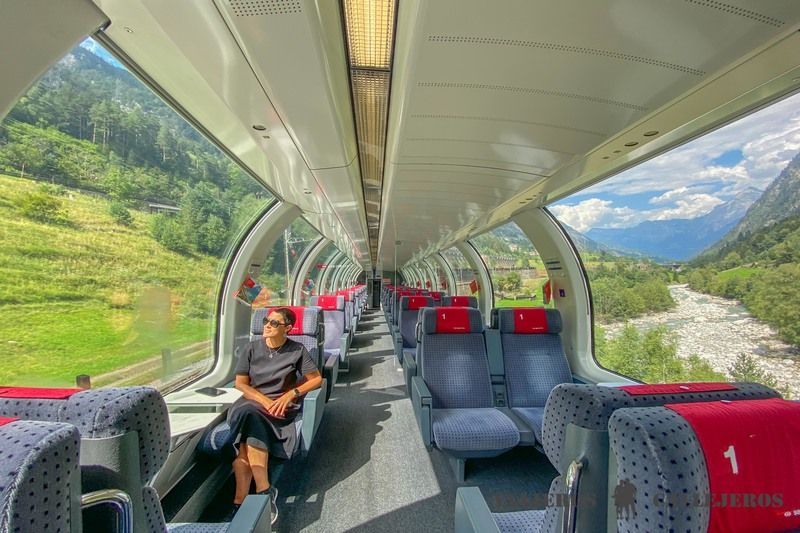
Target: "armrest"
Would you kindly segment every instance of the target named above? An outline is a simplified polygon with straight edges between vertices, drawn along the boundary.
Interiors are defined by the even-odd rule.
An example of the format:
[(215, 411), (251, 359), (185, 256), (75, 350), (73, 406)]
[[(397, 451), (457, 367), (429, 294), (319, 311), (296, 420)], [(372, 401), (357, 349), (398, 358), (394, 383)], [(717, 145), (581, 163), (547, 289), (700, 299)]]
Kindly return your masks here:
[(349, 347), (350, 341), (350, 334), (346, 332), (340, 337), (340, 358), (343, 362), (346, 358)]
[(426, 384), (420, 376), (413, 376), (411, 382), (411, 398), (415, 416), (418, 424), (424, 445), (429, 448), (433, 445), (432, 432), (431, 410), (432, 402), (432, 396)]
[(457, 489), (455, 511), (455, 533), (501, 533), (478, 487), (462, 487)]
[(403, 362), (403, 341), (401, 336), (393, 337), (393, 344), (394, 352), (398, 361), (401, 363)]
[(417, 376), (417, 365), (414, 359), (408, 357), (404, 357), (402, 362), (403, 366), (407, 373), (411, 376)]
[(326, 397), (325, 392), (327, 389), (327, 381), (323, 378), (320, 388), (314, 390), (306, 394), (303, 400), (303, 417), (301, 429), (302, 443), (304, 451), (308, 451), (317, 432), (323, 416)]
[(324, 351), (319, 351), (317, 347), (315, 347), (309, 350), (309, 355), (316, 365), (318, 369), (322, 369), (324, 364)]
[(248, 495), (243, 502), (231, 522), (227, 531), (233, 533), (271, 532), (271, 521), (269, 501), (270, 496), (266, 495)]

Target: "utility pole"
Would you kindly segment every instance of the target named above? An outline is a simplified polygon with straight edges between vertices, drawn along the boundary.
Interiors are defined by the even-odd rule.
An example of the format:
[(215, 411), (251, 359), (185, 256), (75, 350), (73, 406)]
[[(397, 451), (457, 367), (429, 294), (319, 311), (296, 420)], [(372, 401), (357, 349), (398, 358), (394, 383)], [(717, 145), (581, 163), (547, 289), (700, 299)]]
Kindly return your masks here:
[(285, 285), (286, 299), (286, 304), (288, 305), (292, 303), (289, 300), (290, 275), (289, 264), (289, 239), (290, 235), (289, 228), (288, 226), (284, 231), (284, 245), (285, 267), (285, 273), (286, 281)]

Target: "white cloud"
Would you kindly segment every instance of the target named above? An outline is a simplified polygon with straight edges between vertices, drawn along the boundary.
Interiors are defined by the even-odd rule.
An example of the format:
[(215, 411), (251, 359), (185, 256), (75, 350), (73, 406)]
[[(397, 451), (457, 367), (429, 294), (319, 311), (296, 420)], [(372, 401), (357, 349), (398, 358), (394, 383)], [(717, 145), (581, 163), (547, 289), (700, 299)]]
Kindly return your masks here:
[[(700, 217), (748, 188), (765, 189), (800, 150), (800, 95), (796, 95), (727, 126), (585, 190), (574, 197), (578, 203), (549, 206), (551, 210), (563, 221), (582, 232), (595, 227), (629, 227), (646, 220), (662, 220)], [(643, 210), (633, 209), (603, 198), (608, 192), (617, 196), (652, 194), (647, 204), (658, 208)], [(713, 163), (717, 158), (732, 150), (740, 150), (743, 156), (741, 161), (729, 167)]]
[(654, 205), (666, 204), (675, 201), (676, 198), (679, 198), (687, 193), (690, 189), (687, 187), (682, 187), (668, 191), (661, 195), (649, 199), (648, 203)]
[[(548, 207), (558, 219), (581, 232), (585, 232), (595, 227), (610, 228), (622, 228), (634, 226), (642, 222), (652, 220), (689, 219), (707, 214), (715, 207), (723, 203), (722, 199), (712, 195), (703, 193), (686, 195), (684, 191), (675, 190), (665, 194), (658, 198), (667, 197), (670, 206), (658, 209), (638, 210), (627, 207), (614, 207), (612, 201), (595, 198), (583, 201), (577, 204), (567, 205), (561, 204)], [(673, 196), (683, 193), (676, 201), (670, 197), (670, 193), (677, 193)]]
[[(620, 195), (667, 191), (695, 186), (700, 183), (721, 180), (732, 194), (750, 187), (765, 189), (800, 149), (800, 94), (791, 97), (636, 167), (582, 192), (580, 197), (602, 192), (609, 192)], [(733, 167), (716, 166), (713, 161), (724, 153), (737, 149), (742, 151), (743, 160)]]
[(575, 205), (554, 205), (549, 208), (557, 218), (580, 232), (584, 232), (594, 227), (625, 227), (634, 225), (642, 221), (641, 212), (627, 207), (617, 208), (611, 207), (612, 201), (595, 198), (583, 201)]
[(717, 197), (707, 194), (690, 194), (675, 201), (675, 207), (658, 210), (647, 211), (647, 220), (689, 219), (704, 215), (710, 212), (715, 207), (725, 202)]

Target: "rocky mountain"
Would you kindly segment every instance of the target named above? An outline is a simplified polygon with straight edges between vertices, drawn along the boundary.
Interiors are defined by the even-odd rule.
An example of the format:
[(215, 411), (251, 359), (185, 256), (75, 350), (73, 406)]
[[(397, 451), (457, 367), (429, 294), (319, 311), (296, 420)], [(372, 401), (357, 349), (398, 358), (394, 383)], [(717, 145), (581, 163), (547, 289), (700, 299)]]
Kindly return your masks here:
[(620, 250), (632, 250), (657, 259), (688, 260), (716, 242), (736, 225), (762, 193), (756, 189), (751, 188), (742, 192), (730, 201), (720, 205), (705, 215), (691, 219), (676, 219), (644, 222), (629, 228), (594, 228), (587, 232), (588, 237), (612, 248)]
[(731, 231), (721, 240), (720, 245), (730, 242), (743, 233), (751, 233), (761, 228), (768, 226), (788, 217), (800, 214), (800, 151), (768, 187), (760, 198), (752, 204), (745, 215)]

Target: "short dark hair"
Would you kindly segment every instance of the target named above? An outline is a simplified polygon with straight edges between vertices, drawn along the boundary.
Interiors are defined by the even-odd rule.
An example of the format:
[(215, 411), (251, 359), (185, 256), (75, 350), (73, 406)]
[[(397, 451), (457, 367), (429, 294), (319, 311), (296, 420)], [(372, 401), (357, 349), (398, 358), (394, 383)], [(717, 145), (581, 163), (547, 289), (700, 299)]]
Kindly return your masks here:
[(268, 314), (264, 317), (264, 321), (266, 321), (270, 313), (277, 313), (283, 317), (283, 321), (289, 326), (293, 326), (296, 322), (296, 315), (293, 310), (285, 307), (278, 307), (270, 310)]

